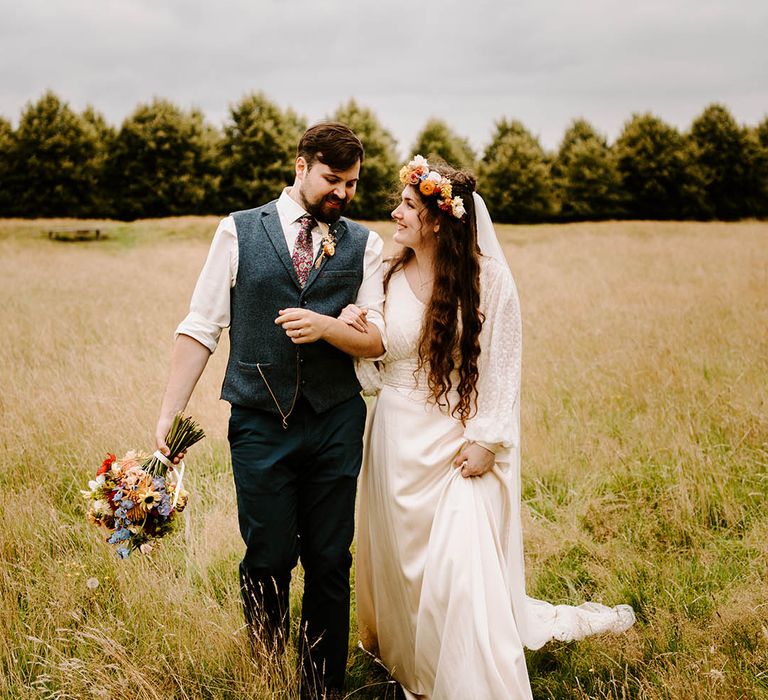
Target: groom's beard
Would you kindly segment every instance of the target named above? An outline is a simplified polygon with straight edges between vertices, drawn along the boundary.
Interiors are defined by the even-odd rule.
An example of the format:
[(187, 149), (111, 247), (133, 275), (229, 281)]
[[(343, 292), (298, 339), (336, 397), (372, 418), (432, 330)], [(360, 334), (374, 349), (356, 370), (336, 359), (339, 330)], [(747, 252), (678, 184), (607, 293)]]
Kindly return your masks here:
[(318, 221), (328, 224), (333, 224), (339, 219), (347, 205), (348, 199), (340, 199), (332, 194), (327, 195), (314, 203), (309, 201), (300, 190), (300, 194), (304, 209)]

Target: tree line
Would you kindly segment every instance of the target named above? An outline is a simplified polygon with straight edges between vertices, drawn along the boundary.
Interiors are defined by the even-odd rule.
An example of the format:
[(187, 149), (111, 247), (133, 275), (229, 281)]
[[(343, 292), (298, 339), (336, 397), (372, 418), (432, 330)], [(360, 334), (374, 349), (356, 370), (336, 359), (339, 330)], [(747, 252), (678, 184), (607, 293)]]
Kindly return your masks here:
[[(292, 180), (296, 143), (307, 125), (306, 119), (290, 109), (282, 109), (262, 93), (248, 94), (231, 107), (222, 129), (212, 126), (198, 109), (185, 110), (161, 97), (140, 106), (117, 129), (91, 106), (79, 114), (50, 90), (24, 108), (17, 128), (0, 116), (0, 217), (88, 217), (130, 219), (175, 215), (225, 213), (271, 200)], [(480, 155), (442, 119), (429, 119), (409, 151), (473, 170), (493, 216), (499, 222), (530, 222), (620, 218), (669, 219), (731, 219), (768, 216), (768, 116), (757, 126), (739, 126), (726, 106), (712, 103), (682, 132), (650, 113), (632, 115), (613, 144), (584, 119), (571, 121), (557, 150), (549, 153), (520, 121), (503, 118), (496, 123), (491, 140)], [(362, 181), (348, 214), (365, 219), (388, 218), (400, 163), (396, 140), (371, 111), (350, 100), (328, 117), (348, 124), (359, 134), (366, 150)]]

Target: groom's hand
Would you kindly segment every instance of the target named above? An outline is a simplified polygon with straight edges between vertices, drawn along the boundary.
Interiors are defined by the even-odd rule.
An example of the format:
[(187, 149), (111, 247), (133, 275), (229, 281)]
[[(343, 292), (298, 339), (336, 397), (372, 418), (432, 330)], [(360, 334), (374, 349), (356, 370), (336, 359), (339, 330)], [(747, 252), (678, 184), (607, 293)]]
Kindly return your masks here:
[(158, 421), (155, 432), (156, 448), (163, 454), (170, 459), (174, 464), (178, 464), (182, 460), (186, 453), (185, 451), (171, 457), (170, 453), (170, 449), (166, 443), (165, 438), (169, 431), (173, 421), (173, 417), (165, 417), (161, 416)]
[(495, 459), (495, 453), (475, 443), (467, 443), (462, 448), (456, 457), (453, 461), (453, 467), (461, 470), (462, 476), (466, 478), (481, 476), (494, 467)]
[(275, 320), (276, 324), (280, 325), (294, 344), (303, 344), (315, 342), (323, 337), (332, 319), (326, 316), (307, 309), (297, 308), (288, 308), (279, 311), (279, 315)]

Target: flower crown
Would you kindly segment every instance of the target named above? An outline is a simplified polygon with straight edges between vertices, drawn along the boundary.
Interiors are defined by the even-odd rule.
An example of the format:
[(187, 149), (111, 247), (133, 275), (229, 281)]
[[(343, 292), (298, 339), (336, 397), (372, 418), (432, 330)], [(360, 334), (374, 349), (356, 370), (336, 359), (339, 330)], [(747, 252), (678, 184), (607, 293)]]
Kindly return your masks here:
[(421, 194), (426, 197), (437, 196), (439, 208), (449, 213), (457, 219), (462, 219), (466, 213), (462, 198), (458, 196), (452, 197), (452, 185), (449, 179), (435, 171), (430, 169), (427, 161), (422, 155), (417, 155), (407, 164), (402, 167), (399, 174), (402, 184), (417, 186)]

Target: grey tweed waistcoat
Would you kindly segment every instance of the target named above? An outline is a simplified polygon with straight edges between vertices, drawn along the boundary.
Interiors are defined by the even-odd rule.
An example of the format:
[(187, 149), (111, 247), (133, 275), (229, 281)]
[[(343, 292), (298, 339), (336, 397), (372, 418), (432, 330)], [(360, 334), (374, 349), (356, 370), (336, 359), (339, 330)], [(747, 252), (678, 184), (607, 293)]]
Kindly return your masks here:
[(305, 397), (316, 412), (323, 412), (360, 392), (351, 357), (322, 340), (314, 343), (295, 345), (275, 322), (279, 309), (303, 307), (335, 318), (347, 304), (354, 303), (363, 278), (363, 263), (368, 235), (366, 228), (343, 217), (330, 228), (337, 242), (333, 257), (325, 256), (319, 267), (313, 265), (305, 287), (301, 289), (287, 246), (274, 200), (262, 207), (233, 213), (237, 234), (239, 259), (236, 283), (231, 292), (230, 354), (221, 396), (230, 403), (276, 413), (287, 418), (299, 394)]

